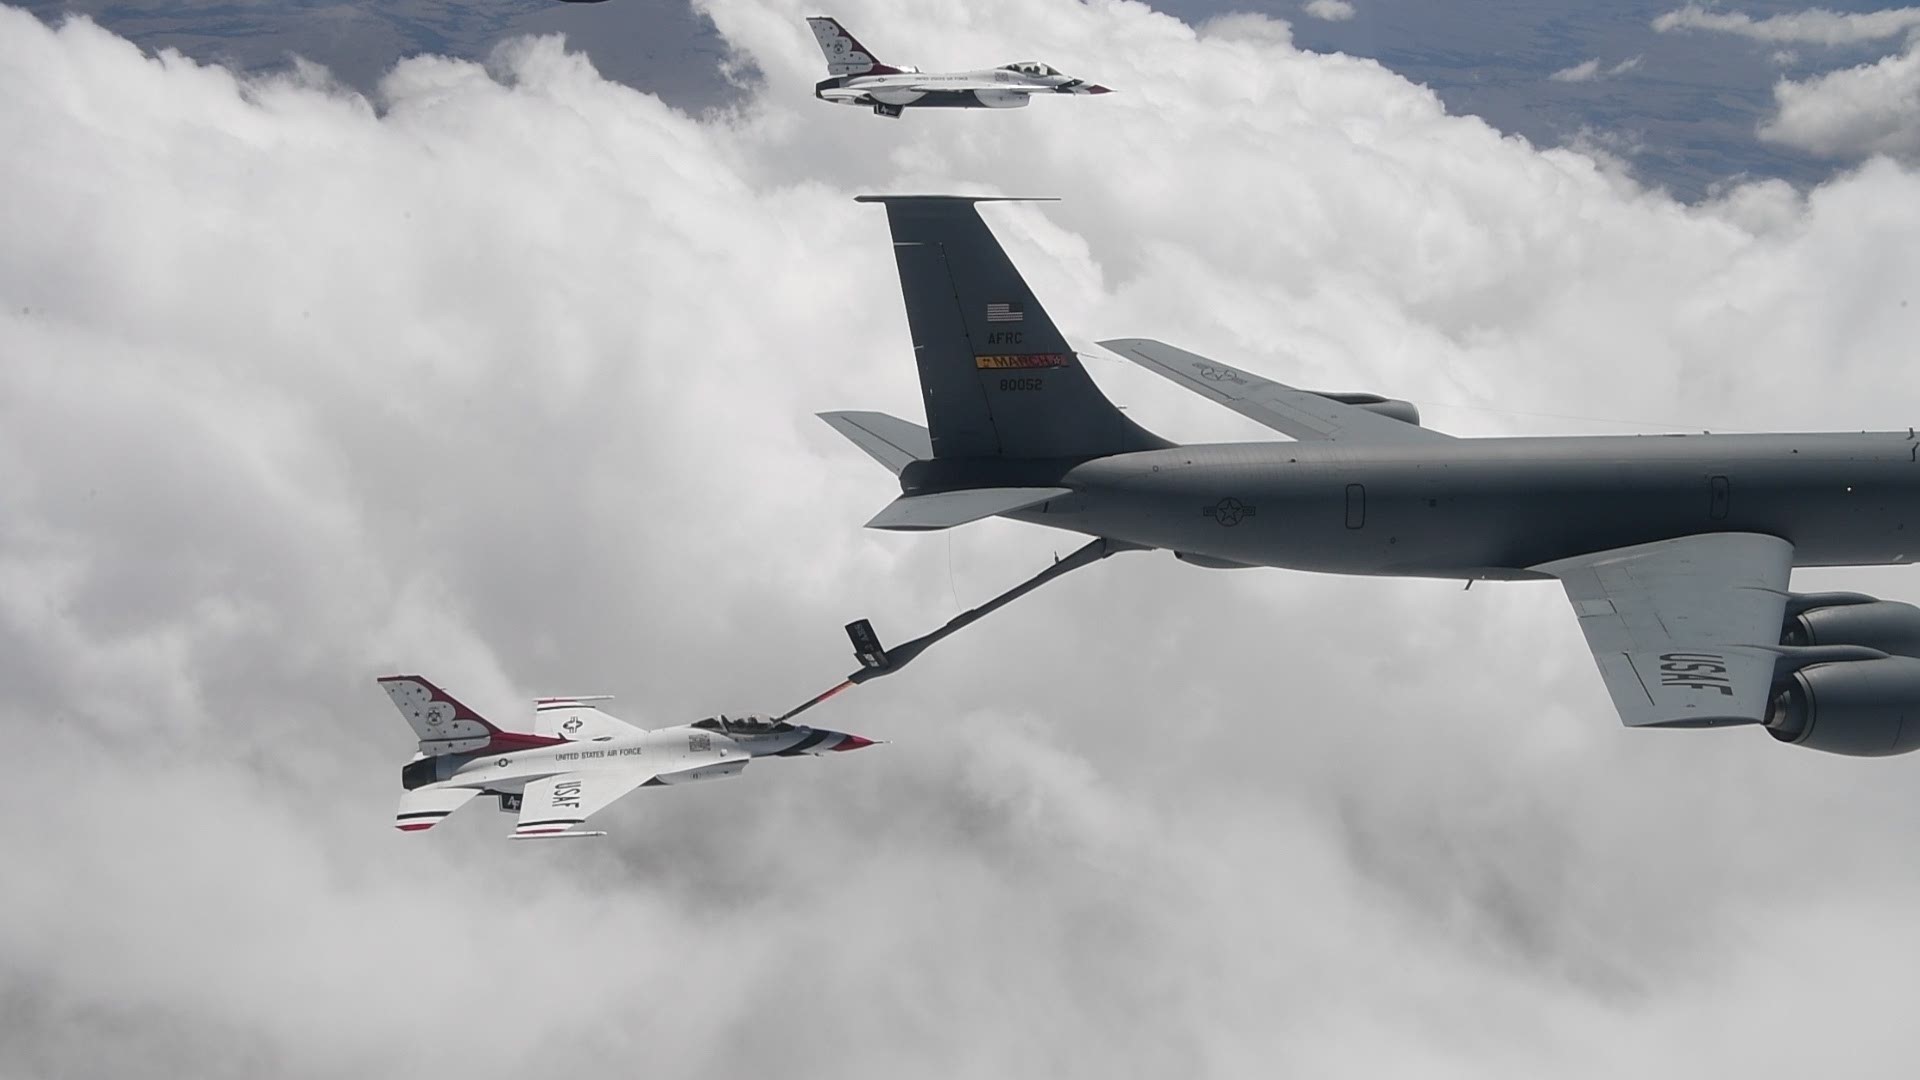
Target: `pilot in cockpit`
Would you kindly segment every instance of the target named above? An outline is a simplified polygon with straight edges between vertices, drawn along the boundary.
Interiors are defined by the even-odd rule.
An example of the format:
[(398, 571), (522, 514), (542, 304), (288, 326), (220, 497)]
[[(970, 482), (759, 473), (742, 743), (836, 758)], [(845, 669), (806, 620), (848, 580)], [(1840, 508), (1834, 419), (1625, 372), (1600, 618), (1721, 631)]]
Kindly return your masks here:
[(732, 718), (722, 714), (716, 717), (700, 720), (690, 726), (697, 728), (733, 735), (754, 735), (784, 733), (795, 730), (792, 725), (755, 714)]

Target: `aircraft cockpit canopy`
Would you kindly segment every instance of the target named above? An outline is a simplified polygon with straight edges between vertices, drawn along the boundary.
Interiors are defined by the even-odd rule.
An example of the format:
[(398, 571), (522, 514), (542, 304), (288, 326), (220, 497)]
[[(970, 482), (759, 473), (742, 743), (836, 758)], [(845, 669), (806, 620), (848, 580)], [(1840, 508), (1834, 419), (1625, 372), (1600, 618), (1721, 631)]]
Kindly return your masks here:
[(1001, 66), (1003, 70), (1012, 71), (1017, 73), (1040, 77), (1058, 76), (1062, 73), (1046, 64), (1035, 62), (1019, 62)]
[(703, 719), (690, 725), (695, 728), (731, 734), (754, 735), (783, 733), (793, 731), (793, 725), (758, 715), (731, 717), (724, 715)]

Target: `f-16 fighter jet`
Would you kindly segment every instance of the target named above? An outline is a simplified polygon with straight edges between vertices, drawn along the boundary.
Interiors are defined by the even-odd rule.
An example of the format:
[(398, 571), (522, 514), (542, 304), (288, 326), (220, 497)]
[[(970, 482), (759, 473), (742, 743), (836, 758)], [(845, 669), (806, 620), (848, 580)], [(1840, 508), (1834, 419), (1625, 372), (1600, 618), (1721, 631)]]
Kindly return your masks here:
[(810, 755), (858, 749), (874, 743), (860, 736), (752, 716), (707, 718), (692, 724), (649, 730), (618, 720), (590, 703), (605, 698), (557, 698), (537, 700), (533, 733), (500, 730), (425, 678), (409, 675), (378, 680), (419, 738), (419, 752), (402, 769), (403, 794), (396, 815), (396, 828), (409, 832), (429, 829), (478, 796), (496, 797), (501, 811), (519, 813), (514, 839), (605, 835), (578, 830), (591, 816), (636, 788), (680, 784), (738, 776), (753, 758)]
[[(977, 213), (973, 198), (869, 195), (887, 209), (928, 426), (872, 412), (825, 413), (823, 418), (899, 477), (901, 495), (867, 524), (878, 529), (939, 530), (995, 515), (1096, 536), (1076, 558), (1081, 566), (1118, 547), (1163, 548), (1202, 568), (1285, 567), (1331, 573), (1560, 582), (1619, 715), (1629, 727), (1761, 725), (1779, 741), (1841, 754), (1875, 756), (1920, 750), (1920, 607), (1857, 593), (1794, 593), (1792, 568), (1920, 562), (1920, 436), (1913, 431), (1777, 434), (1463, 439), (1423, 427), (1412, 404), (1375, 395), (1306, 391), (1146, 338), (1111, 339), (1102, 346), (1293, 440), (1179, 447), (1137, 425), (1104, 396)], [(885, 671), (886, 655), (868, 633), (861, 662)]]
[(865, 107), (882, 116), (899, 117), (906, 107), (1023, 108), (1034, 93), (1103, 94), (1111, 91), (1106, 87), (1068, 76), (1043, 63), (1030, 61), (1006, 64), (997, 68), (945, 74), (922, 73), (912, 67), (896, 67), (881, 63), (832, 17), (812, 17), (807, 20), (825, 55), (831, 77), (816, 84), (816, 97), (824, 100)]

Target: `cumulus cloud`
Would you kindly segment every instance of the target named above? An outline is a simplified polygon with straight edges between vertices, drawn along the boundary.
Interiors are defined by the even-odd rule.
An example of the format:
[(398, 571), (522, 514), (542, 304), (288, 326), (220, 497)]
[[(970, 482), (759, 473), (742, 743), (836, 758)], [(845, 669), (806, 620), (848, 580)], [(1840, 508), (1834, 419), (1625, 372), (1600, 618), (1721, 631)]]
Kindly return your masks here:
[(1818, 8), (1755, 19), (1744, 12), (1719, 10), (1691, 2), (1678, 9), (1658, 15), (1650, 24), (1655, 31), (1702, 30), (1732, 34), (1763, 42), (1837, 46), (1867, 43), (1900, 36), (1920, 27), (1920, 7), (1891, 8), (1879, 11), (1844, 13)]
[(1852, 158), (1884, 153), (1912, 160), (1920, 156), (1920, 39), (1916, 39), (1904, 52), (1877, 61), (1800, 81), (1781, 79), (1774, 88), (1776, 113), (1759, 128), (1761, 138), (1827, 157)]
[(1553, 72), (1548, 78), (1554, 81), (1569, 82), (1588, 82), (1620, 75), (1633, 70), (1639, 66), (1642, 58), (1637, 55), (1602, 69), (1599, 58), (1591, 58), (1578, 64)]
[(1309, 0), (1301, 6), (1303, 11), (1312, 17), (1328, 21), (1344, 21), (1352, 19), (1356, 13), (1356, 7), (1348, 0)]
[[(510, 42), (485, 65), (416, 56), (363, 99), (306, 72), (258, 82), (3, 7), (0, 16), (0, 709), (16, 764), (0, 794), (0, 1074), (525, 1076), (646, 1067), (669, 1075), (1477, 1075), (1806, 1074), (1844, 1044), (1854, 1074), (1903, 1075), (1920, 875), (1900, 858), (1918, 824), (1910, 761), (1858, 762), (1790, 751), (1757, 732), (1623, 732), (1558, 590), (1195, 570), (1163, 555), (1123, 555), (1077, 575), (815, 715), (892, 745), (826, 761), (762, 763), (732, 783), (638, 794), (607, 814), (608, 843), (517, 848), (483, 809), (419, 837), (387, 827), (410, 737), (371, 677), (417, 668), (500, 720), (540, 693), (615, 692), (622, 714), (654, 724), (798, 701), (850, 667), (839, 625), (862, 614), (898, 639), (1027, 574), (1078, 539), (998, 522), (939, 538), (860, 533), (893, 483), (809, 414), (849, 406), (916, 415), (918, 396), (883, 214), (850, 198), (869, 189), (1062, 194), (1063, 203), (996, 208), (991, 221), (1072, 337), (1149, 333), (1297, 383), (1403, 394), (1454, 432), (1904, 427), (1920, 247), (1920, 176), (1882, 160), (1803, 194), (1773, 183), (1691, 207), (1635, 187), (1583, 155), (1509, 139), (1372, 62), (1303, 52), (1246, 22), (1204, 33), (1137, 4), (848, 2), (836, 13), (901, 56), (1035, 54), (1128, 92), (1004, 113), (875, 117), (812, 99), (819, 58), (796, 1), (708, 0), (701, 6), (758, 82), (737, 108), (695, 117), (603, 79), (556, 38)], [(1142, 423), (1182, 440), (1266, 436), (1118, 360), (1089, 364)], [(1907, 572), (1803, 573), (1800, 585), (1911, 594)]]

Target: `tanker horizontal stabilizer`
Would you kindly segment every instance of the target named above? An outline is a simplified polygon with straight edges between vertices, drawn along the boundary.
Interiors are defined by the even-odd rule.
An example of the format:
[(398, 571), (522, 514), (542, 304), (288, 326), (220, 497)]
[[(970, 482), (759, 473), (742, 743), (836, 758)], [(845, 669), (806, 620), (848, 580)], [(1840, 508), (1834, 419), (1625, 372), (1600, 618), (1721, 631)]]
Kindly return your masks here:
[[(1417, 410), (1410, 404), (1368, 394), (1331, 394), (1297, 389), (1211, 359), (1151, 339), (1123, 338), (1100, 341), (1102, 347), (1252, 420), (1301, 441), (1325, 440), (1359, 443), (1429, 443), (1449, 440), (1452, 436), (1419, 426)], [(1405, 411), (1397, 417), (1381, 408)]]
[(930, 460), (934, 456), (928, 428), (883, 413), (868, 411), (841, 411), (816, 414), (875, 460), (898, 476), (914, 460)]
[(1071, 489), (1058, 487), (1023, 487), (1019, 488), (982, 488), (924, 495), (898, 497), (865, 525), (869, 528), (899, 531), (930, 531), (947, 529), (986, 518), (1028, 508), (1072, 494)]

